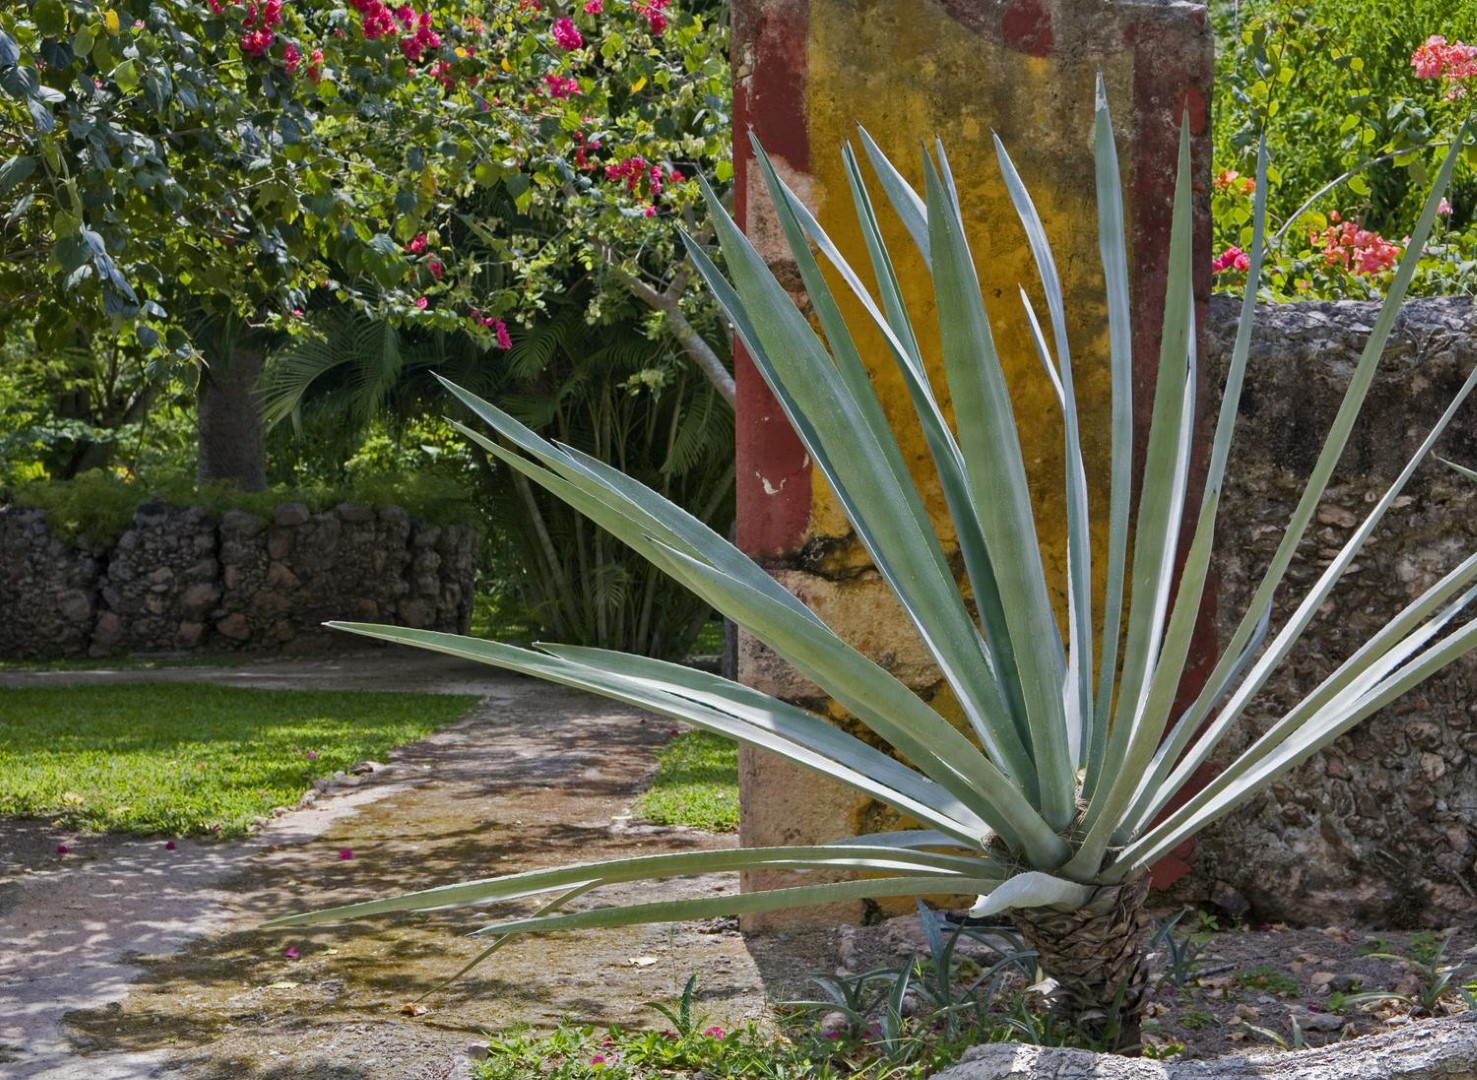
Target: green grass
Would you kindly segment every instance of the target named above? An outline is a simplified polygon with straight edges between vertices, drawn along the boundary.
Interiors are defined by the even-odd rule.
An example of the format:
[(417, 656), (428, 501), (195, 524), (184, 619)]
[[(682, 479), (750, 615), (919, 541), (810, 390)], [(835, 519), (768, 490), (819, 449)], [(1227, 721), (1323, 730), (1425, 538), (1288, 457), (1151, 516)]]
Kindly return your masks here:
[(296, 802), (314, 780), (367, 759), (382, 759), (391, 748), (419, 739), (468, 711), (477, 702), (475, 697), (367, 692), (273, 691), (191, 684), (142, 684), (0, 690), (0, 814), (46, 818), (72, 829), (143, 833), (240, 835), (255, 817)]
[(27, 660), (0, 659), (0, 672), (107, 671), (155, 670), (171, 668), (243, 666), (261, 662), (265, 658), (260, 654), (238, 653), (155, 656), (130, 656), (95, 658), (85, 657)]
[(737, 770), (737, 745), (732, 741), (704, 731), (691, 731), (678, 736), (662, 751), (651, 787), (637, 801), (636, 812), (641, 818), (659, 824), (690, 826), (716, 832), (734, 831), (738, 828), (739, 812)]

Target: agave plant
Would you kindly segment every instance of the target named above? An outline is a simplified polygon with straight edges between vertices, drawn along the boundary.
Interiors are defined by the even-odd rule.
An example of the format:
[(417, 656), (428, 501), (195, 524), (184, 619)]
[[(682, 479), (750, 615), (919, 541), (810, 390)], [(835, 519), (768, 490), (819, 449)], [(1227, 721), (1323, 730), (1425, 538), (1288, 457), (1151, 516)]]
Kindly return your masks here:
[[(597, 459), (539, 438), (495, 406), (447, 385), (498, 437), (462, 430), (498, 459), (585, 513), (785, 658), (894, 750), (887, 754), (789, 702), (684, 666), (581, 647), (542, 645), (533, 650), (397, 627), (336, 624), (355, 633), (436, 650), (578, 687), (734, 738), (816, 771), (896, 810), (913, 827), (829, 844), (649, 856), (504, 876), (281, 919), (284, 927), (403, 910), (553, 897), (536, 915), (500, 920), (476, 932), (495, 935), (741, 914), (848, 899), (949, 893), (978, 896), (975, 915), (1008, 911), (1052, 978), (1066, 1019), (1131, 1044), (1144, 994), (1145, 871), (1160, 857), (1477, 643), (1477, 622), (1448, 629), (1476, 592), (1477, 557), (1469, 559), (1403, 610), (1183, 804), (1165, 812), (1293, 646), (1473, 386), (1471, 378), (1415, 455), (1268, 643), (1270, 605), (1348, 439), (1456, 158), (1443, 167), (1305, 490), (1246, 614), (1192, 706), (1172, 715), (1210, 565), (1216, 516), (1247, 357), (1264, 230), (1265, 152), (1261, 155), (1250, 280), (1198, 508), (1188, 507), (1196, 384), (1188, 133), (1182, 131), (1157, 383), (1136, 510), (1133, 503), (1130, 307), (1121, 187), (1112, 129), (1099, 81), (1095, 158), (1112, 373), (1111, 473), (1102, 632), (1095, 639), (1088, 499), (1061, 286), (1041, 221), (1003, 145), (997, 159), (1038, 266), (1051, 336), (1022, 292), (1038, 356), (1060, 402), (1065, 436), (1068, 571), (1065, 641), (1053, 609), (1017, 430), (944, 149), (926, 155), (920, 196), (863, 131), (864, 152), (933, 277), (947, 390), (960, 423), (950, 428), (924, 360), (857, 156), (848, 147), (844, 161), (876, 285), (876, 298), (756, 145), (757, 160), (813, 306), (813, 326), (710, 192), (708, 200), (730, 279), (695, 242), (688, 250), (957, 697), (969, 725), (954, 726), (879, 665), (857, 652), (722, 536)], [(955, 580), (819, 260), (828, 261), (898, 365), (927, 440), (959, 545), (968, 590)], [(730, 896), (559, 911), (571, 899), (610, 883), (756, 868), (829, 872), (828, 880)], [(1187, 552), (1177, 549), (1185, 514), (1196, 519)]]

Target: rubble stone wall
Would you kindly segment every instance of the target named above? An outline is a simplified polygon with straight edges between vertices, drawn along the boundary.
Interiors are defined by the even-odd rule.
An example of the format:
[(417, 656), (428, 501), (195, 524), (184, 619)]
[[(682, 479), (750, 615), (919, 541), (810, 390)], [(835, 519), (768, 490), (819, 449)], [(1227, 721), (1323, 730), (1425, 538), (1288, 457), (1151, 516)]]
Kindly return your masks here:
[[(1375, 715), (1199, 839), (1183, 890), (1236, 907), (1247, 903), (1257, 919), (1319, 924), (1350, 918), (1386, 926), (1473, 925), (1477, 920), (1477, 663), (1469, 656)], [(1278, 543), (1337, 409), (1379, 308), (1373, 303), (1266, 305), (1260, 307), (1217, 538), (1216, 624), (1221, 641), (1229, 640)], [(1273, 634), (1403, 467), (1477, 362), (1477, 310), (1466, 297), (1411, 301), (1403, 307), (1357, 426), (1273, 609)], [(1477, 548), (1477, 485), (1433, 460), (1421, 467), (1315, 619), (1302, 643), (1260, 694), (1218, 758), (1226, 760), (1315, 686), (1393, 615)], [(1222, 386), (1240, 303), (1216, 297), (1205, 336), (1209, 386)], [(1435, 452), (1465, 465), (1477, 465), (1477, 403), (1467, 403)]]
[(371, 621), (463, 633), (470, 621), (479, 537), (473, 526), (442, 526), (414, 520), (399, 506), (375, 508), (346, 504), (315, 514), (302, 504), (279, 505), (270, 519), (236, 510), (217, 517), (200, 509), (150, 504), (138, 510), (130, 528), (111, 546), (66, 543), (47, 528), (43, 511), (15, 506), (0, 506), (0, 658), (51, 658), (201, 651), (308, 651), (352, 646), (356, 639), (321, 627), (329, 619)]

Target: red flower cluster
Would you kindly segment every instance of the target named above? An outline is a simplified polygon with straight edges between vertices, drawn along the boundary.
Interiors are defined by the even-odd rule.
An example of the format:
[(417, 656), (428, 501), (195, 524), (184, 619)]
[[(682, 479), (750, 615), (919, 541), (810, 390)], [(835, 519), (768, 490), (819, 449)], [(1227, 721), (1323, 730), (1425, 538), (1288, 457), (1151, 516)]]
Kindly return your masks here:
[(493, 329), (495, 334), (497, 346), (505, 351), (512, 348), (511, 338), (507, 327), (502, 319), (491, 316), (483, 316), (478, 309), (472, 308), (469, 312), (469, 316), (474, 324)]
[(638, 14), (647, 20), (649, 31), (655, 36), (661, 36), (667, 25), (667, 21), (663, 11), (668, 5), (671, 0), (635, 0), (635, 8)]
[(324, 55), (321, 49), (313, 49), (310, 54), (307, 75), (310, 81), (316, 85), (320, 80), (322, 75)]
[(1322, 253), (1326, 266), (1342, 266), (1347, 271), (1368, 275), (1378, 274), (1392, 268), (1401, 255), (1400, 246), (1351, 222), (1339, 222), (1339, 215), (1335, 212), (1329, 215), (1334, 224), (1320, 232), (1316, 230), (1310, 234), (1310, 243)]
[(565, 98), (580, 93), (580, 84), (576, 78), (557, 75), (552, 73), (544, 75), (544, 80), (550, 96), (557, 99)]
[[(407, 7), (397, 10), (397, 17), (402, 12), (414, 19), (415, 30), (414, 34), (401, 39), (400, 46), (402, 53), (410, 63), (419, 62), (423, 52), (440, 48), (441, 40), (431, 27), (431, 16), (429, 12), (422, 12), (417, 17), (412, 10)], [(411, 24), (403, 17), (401, 21), (409, 31)]]
[(587, 138), (583, 131), (576, 130), (572, 135), (575, 145), (574, 158), (576, 167), (583, 171), (587, 171), (594, 168), (595, 164), (588, 159), (588, 153), (599, 149), (600, 143), (598, 138)]
[(1224, 250), (1221, 255), (1215, 258), (1212, 263), (1212, 272), (1218, 274), (1231, 269), (1242, 272), (1248, 271), (1250, 266), (1249, 258), (1238, 246), (1232, 245)]
[(1464, 95), (1466, 88), (1460, 83), (1477, 75), (1477, 46), (1467, 45), (1460, 41), (1448, 43), (1444, 36), (1432, 35), (1411, 55), (1411, 64), (1417, 78), (1428, 79), (1444, 78), (1451, 85), (1446, 95), (1448, 99), (1455, 99)]
[(582, 36), (570, 18), (564, 17), (556, 20), (553, 25), (553, 34), (556, 44), (565, 51), (572, 51), (580, 48), (584, 44)]
[(405, 250), (412, 254), (419, 254), (426, 250), (428, 242), (427, 238), (425, 234), (417, 234), (414, 238), (405, 245)]
[(651, 193), (654, 197), (660, 195), (665, 182), (681, 182), (683, 178), (681, 173), (676, 170), (664, 171), (661, 165), (656, 163), (648, 164), (644, 158), (637, 156), (628, 158), (605, 167), (605, 178), (612, 181), (621, 180), (625, 182), (628, 192), (635, 194), (643, 181), (647, 181)]
[(1228, 192), (1243, 195), (1252, 195), (1256, 189), (1256, 182), (1253, 178), (1241, 177), (1238, 171), (1227, 169), (1217, 174), (1214, 183), (1214, 188), (1219, 191)]
[(284, 54), (284, 61), (286, 70), (289, 75), (294, 75), (301, 62), (302, 57), (298, 48), (293, 44), (289, 42), (285, 47)]
[(275, 28), (281, 21), (282, 0), (266, 0), (266, 4), (247, 3), (247, 16), (242, 24), (243, 32), (240, 42), (242, 51), (253, 58), (260, 58), (266, 54), (275, 40)]
[(351, 0), (351, 4), (361, 16), (361, 29), (365, 38), (372, 41), (389, 35), (398, 35), (399, 31), (393, 13), (379, 0)]
[(603, 0), (586, 0), (583, 9), (586, 14), (597, 15), (603, 13)]

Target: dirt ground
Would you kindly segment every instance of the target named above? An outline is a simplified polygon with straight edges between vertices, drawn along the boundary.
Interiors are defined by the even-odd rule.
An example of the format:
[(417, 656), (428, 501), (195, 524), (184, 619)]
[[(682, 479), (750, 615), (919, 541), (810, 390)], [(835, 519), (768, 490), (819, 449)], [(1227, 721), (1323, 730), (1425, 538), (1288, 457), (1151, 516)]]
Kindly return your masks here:
[[(448, 989), (434, 988), (482, 947), (466, 935), (485, 913), (462, 911), (385, 918), (304, 931), (264, 932), (259, 923), (275, 915), (521, 869), (634, 854), (732, 845), (733, 837), (633, 825), (629, 808), (672, 730), (667, 722), (566, 690), (434, 657), (379, 652), (359, 658), (143, 672), (0, 674), (0, 684), (62, 677), (218, 679), (240, 685), (426, 689), (485, 694), (474, 714), (276, 821), (247, 841), (162, 846), (159, 840), (66, 835), (39, 823), (7, 823), (0, 831), (0, 1075), (17, 1080), (126, 1080), (170, 1076), (217, 1080), (383, 1080), (464, 1077), (483, 1033), (521, 1022), (548, 1028), (564, 1017), (587, 1023), (660, 1024), (645, 1002), (674, 999), (689, 976), (698, 973), (700, 1009), (718, 1024), (769, 1023), (772, 1000), (808, 996), (808, 974), (905, 965), (922, 947), (917, 918), (745, 940), (728, 920), (520, 939)], [(1242, 927), (1208, 930), (1195, 957), (1175, 973), (1165, 946), (1157, 949), (1148, 1039), (1158, 1047), (1200, 1057), (1292, 1039), (1295, 1016), (1309, 1046), (1406, 1024), (1421, 1011), (1398, 1001), (1342, 1003), (1336, 995), (1383, 990), (1419, 996), (1420, 972), (1406, 963), (1369, 957), (1371, 951), (1418, 955), (1430, 937), (1337, 928)], [(1455, 935), (1444, 954), (1466, 980), (1477, 976), (1477, 936)], [(711, 880), (670, 884), (663, 895), (692, 895), (714, 887)], [(601, 893), (601, 902), (650, 893), (648, 885)], [(402, 1009), (428, 991), (425, 1012), (410, 1016)], [(1182, 939), (1198, 926), (1192, 914), (1175, 932)]]

